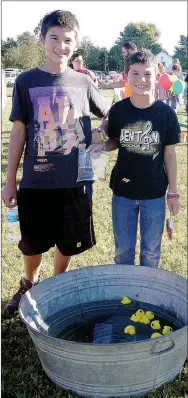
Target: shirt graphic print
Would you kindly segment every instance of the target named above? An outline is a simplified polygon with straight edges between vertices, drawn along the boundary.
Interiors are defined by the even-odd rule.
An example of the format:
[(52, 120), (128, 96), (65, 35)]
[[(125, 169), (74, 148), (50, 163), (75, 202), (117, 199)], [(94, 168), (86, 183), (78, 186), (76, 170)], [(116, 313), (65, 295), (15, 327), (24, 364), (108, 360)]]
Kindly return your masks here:
[(159, 149), (160, 139), (160, 135), (158, 131), (153, 131), (153, 127), (151, 121), (141, 121), (129, 124), (128, 124), (121, 130), (120, 137), (120, 146), (126, 148), (127, 151), (136, 153), (144, 155), (149, 155), (156, 154)]
[[(77, 148), (80, 143), (84, 143), (84, 135), (79, 120), (79, 115), (77, 110), (72, 108), (67, 92), (62, 89), (62, 87), (54, 87), (51, 86), (47, 87), (37, 87), (28, 89), (33, 104), (34, 114), (34, 150), (38, 157), (61, 155), (69, 155), (74, 148)], [(38, 165), (34, 167), (35, 171), (52, 170), (54, 169), (54, 165), (47, 164), (46, 167), (43, 165)]]

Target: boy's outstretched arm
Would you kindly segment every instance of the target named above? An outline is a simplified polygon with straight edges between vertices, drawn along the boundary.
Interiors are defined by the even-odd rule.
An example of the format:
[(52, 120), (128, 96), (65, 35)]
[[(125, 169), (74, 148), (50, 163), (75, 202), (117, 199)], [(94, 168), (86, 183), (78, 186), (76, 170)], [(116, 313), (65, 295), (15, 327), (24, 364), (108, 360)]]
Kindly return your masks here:
[(179, 211), (179, 195), (177, 189), (177, 163), (176, 158), (175, 145), (167, 145), (169, 146), (165, 146), (164, 153), (164, 162), (167, 176), (168, 180), (168, 186), (167, 201), (169, 210), (172, 215), (176, 215)]
[(10, 204), (13, 199), (14, 201), (14, 207), (17, 203), (17, 195), (16, 176), (21, 157), (23, 152), (26, 139), (26, 126), (20, 121), (14, 121), (12, 131), (10, 137), (8, 153), (8, 159), (7, 176), (6, 183), (2, 191), (2, 199), (6, 207), (12, 207)]
[(88, 152), (89, 151), (92, 153), (104, 151), (109, 152), (114, 150), (117, 149), (118, 145), (118, 144), (117, 140), (112, 138), (108, 138), (107, 141), (90, 145), (88, 148)]

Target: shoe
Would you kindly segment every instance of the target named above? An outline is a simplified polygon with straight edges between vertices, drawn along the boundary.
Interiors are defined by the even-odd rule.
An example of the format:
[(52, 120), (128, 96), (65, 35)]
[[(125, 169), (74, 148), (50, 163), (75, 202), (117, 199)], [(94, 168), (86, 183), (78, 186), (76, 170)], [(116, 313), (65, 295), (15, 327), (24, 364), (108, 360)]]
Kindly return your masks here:
[(18, 309), (20, 301), (23, 295), (30, 289), (35, 285), (39, 283), (40, 279), (40, 275), (37, 282), (32, 282), (26, 279), (22, 276), (21, 280), (20, 281), (20, 287), (18, 291), (16, 293), (9, 301), (4, 308), (3, 313), (4, 316), (13, 316)]

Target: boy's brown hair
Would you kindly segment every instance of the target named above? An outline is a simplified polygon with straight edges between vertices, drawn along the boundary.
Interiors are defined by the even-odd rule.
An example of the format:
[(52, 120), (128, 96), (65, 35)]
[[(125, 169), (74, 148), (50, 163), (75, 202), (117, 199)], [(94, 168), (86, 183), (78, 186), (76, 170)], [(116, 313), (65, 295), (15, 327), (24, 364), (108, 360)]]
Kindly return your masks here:
[(41, 33), (44, 38), (45, 38), (47, 33), (50, 28), (55, 27), (59, 27), (67, 29), (69, 31), (75, 31), (75, 34), (77, 45), (79, 44), (79, 33), (80, 29), (79, 24), (75, 16), (75, 15), (68, 11), (58, 10), (52, 12), (45, 15), (41, 23)]
[(158, 64), (155, 57), (150, 50), (146, 50), (144, 48), (143, 50), (136, 52), (128, 56), (125, 60), (125, 72), (127, 75), (131, 65), (138, 64), (144, 64), (153, 65), (156, 71), (157, 71), (157, 68)]

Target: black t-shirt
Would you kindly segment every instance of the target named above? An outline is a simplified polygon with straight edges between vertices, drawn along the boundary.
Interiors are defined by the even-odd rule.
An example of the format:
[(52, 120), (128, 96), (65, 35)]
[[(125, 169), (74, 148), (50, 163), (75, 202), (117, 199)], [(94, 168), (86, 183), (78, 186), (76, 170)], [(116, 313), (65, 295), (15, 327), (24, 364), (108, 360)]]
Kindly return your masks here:
[(144, 109), (137, 108), (133, 106), (129, 98), (117, 102), (112, 106), (109, 113), (108, 134), (109, 138), (116, 138), (118, 141), (118, 154), (117, 161), (112, 171), (110, 185), (115, 195), (137, 200), (142, 199), (151, 199), (161, 197), (165, 194), (168, 183), (164, 165), (164, 150), (165, 146), (176, 144), (180, 141), (180, 129), (177, 117), (174, 111), (167, 105), (160, 101), (157, 101), (149, 107)]
[(110, 107), (95, 85), (90, 78), (69, 68), (62, 73), (52, 74), (36, 68), (19, 75), (14, 85), (12, 111), (10, 117), (11, 122), (17, 120), (21, 121), (26, 125), (27, 137), (23, 166), (23, 176), (20, 185), (21, 188), (33, 188), (37, 189), (70, 188), (85, 184), (83, 182), (76, 182), (78, 173), (78, 149), (80, 145), (90, 145), (92, 137), (91, 128), (90, 111), (100, 118), (106, 116)]

